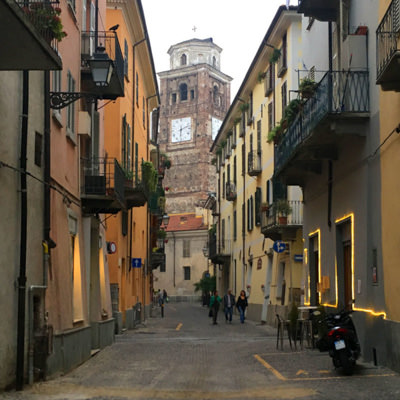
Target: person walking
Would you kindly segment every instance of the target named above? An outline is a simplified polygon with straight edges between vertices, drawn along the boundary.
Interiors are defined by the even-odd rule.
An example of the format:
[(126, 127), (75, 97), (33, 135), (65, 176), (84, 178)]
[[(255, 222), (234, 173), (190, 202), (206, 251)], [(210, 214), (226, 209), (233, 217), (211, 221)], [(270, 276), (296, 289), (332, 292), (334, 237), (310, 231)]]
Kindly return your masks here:
[(240, 321), (243, 325), (245, 318), (245, 312), (246, 308), (248, 305), (247, 298), (244, 290), (241, 290), (241, 291), (236, 303), (236, 307), (237, 307), (240, 314)]
[(219, 309), (220, 304), (222, 300), (220, 296), (219, 297), (218, 292), (219, 291), (215, 290), (213, 295), (211, 296), (210, 301), (210, 308), (212, 312), (213, 324), (216, 325), (217, 323), (217, 317)]
[(227, 294), (224, 295), (224, 303), (225, 321), (231, 323), (232, 321), (233, 309), (235, 305), (235, 298), (230, 289), (229, 288)]

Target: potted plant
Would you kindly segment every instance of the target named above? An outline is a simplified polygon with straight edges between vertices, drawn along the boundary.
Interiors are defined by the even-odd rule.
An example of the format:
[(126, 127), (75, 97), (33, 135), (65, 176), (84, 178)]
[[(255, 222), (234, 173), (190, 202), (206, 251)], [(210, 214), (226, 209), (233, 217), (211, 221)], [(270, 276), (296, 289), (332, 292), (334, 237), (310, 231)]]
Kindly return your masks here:
[(44, 37), (49, 42), (54, 39), (60, 41), (68, 35), (63, 29), (60, 16), (61, 12), (61, 8), (57, 7), (53, 7), (50, 3), (40, 2), (35, 2), (23, 8), (28, 17), (41, 33)]
[(159, 229), (157, 232), (157, 238), (159, 239), (163, 239), (163, 241), (166, 237), (167, 235), (167, 231), (166, 233), (165, 229)]
[(274, 142), (275, 144), (279, 143), (280, 137), (282, 132), (282, 128), (280, 123), (279, 123), (275, 125), (275, 126), (268, 134), (267, 142), (270, 143)]
[(294, 99), (289, 102), (289, 103), (285, 108), (284, 113), (284, 117), (287, 121), (288, 125), (290, 125), (294, 120), (297, 115), (301, 109), (302, 105), (302, 101), (299, 99)]
[(275, 204), (275, 210), (278, 217), (278, 221), (280, 225), (286, 225), (287, 223), (287, 216), (291, 214), (292, 210), (291, 206), (290, 206), (288, 201), (285, 199), (279, 199)]
[(269, 209), (269, 203), (267, 202), (263, 203), (261, 203), (260, 211), (261, 210), (263, 212), (267, 212)]
[(156, 190), (157, 184), (158, 175), (152, 163), (148, 161), (144, 161), (142, 164), (142, 180), (145, 187), (149, 194)]
[(306, 77), (301, 80), (299, 86), (299, 91), (303, 99), (307, 99), (312, 97), (316, 89), (317, 85), (317, 84), (313, 79), (309, 78)]
[(258, 83), (262, 83), (266, 76), (266, 72), (261, 72), (261, 70), (258, 74), (257, 79)]
[(271, 64), (275, 64), (279, 59), (281, 55), (281, 50), (276, 48), (274, 48), (269, 60)]
[(249, 103), (242, 103), (239, 108), (240, 108), (241, 111), (244, 112), (248, 111), (250, 106)]

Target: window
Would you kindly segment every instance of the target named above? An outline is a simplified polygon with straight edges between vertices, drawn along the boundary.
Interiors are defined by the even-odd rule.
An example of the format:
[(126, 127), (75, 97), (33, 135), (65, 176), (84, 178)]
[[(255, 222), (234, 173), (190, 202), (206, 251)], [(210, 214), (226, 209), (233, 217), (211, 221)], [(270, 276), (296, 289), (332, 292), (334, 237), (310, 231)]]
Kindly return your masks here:
[(145, 97), (143, 97), (142, 100), (142, 113), (143, 127), (145, 127), (146, 119), (146, 106)]
[(225, 198), (226, 198), (226, 194), (225, 189), (226, 184), (224, 183), (226, 183), (225, 172), (223, 173), (222, 186), (222, 197)]
[(261, 188), (259, 187), (256, 188), (255, 197), (255, 222), (256, 226), (260, 226), (261, 224), (261, 203), (262, 197)]
[(252, 196), (248, 199), (247, 204), (248, 211), (247, 226), (247, 227), (250, 232), (253, 228), (253, 217), (254, 213), (253, 204), (253, 196)]
[(287, 82), (285, 81), (282, 85), (281, 89), (282, 107), (282, 117), (284, 117), (284, 112), (287, 105)]
[(182, 67), (183, 66), (187, 64), (187, 58), (186, 54), (182, 54), (181, 57), (180, 62)]
[(190, 240), (183, 240), (183, 257), (188, 258), (186, 257), (190, 257)]
[(274, 121), (273, 106), (273, 102), (270, 102), (268, 105), (268, 130), (271, 131), (273, 129), (274, 125)]
[(213, 56), (212, 63), (213, 67), (216, 68), (217, 66), (216, 58), (217, 57)]
[(175, 104), (176, 103), (176, 99), (177, 97), (176, 93), (172, 93), (171, 98), (172, 104)]
[(278, 66), (277, 73), (278, 77), (281, 77), (286, 73), (287, 69), (287, 38), (286, 34), (285, 34), (282, 39), (281, 55), (278, 61)]
[(139, 89), (138, 74), (136, 71), (135, 80), (136, 78), (135, 83), (135, 92), (136, 104), (138, 107), (139, 95)]
[(274, 82), (274, 64), (270, 64), (266, 72), (266, 75), (264, 83), (265, 95), (266, 97), (270, 95), (273, 92), (275, 80)]
[(186, 101), (188, 98), (188, 91), (187, 84), (185, 83), (181, 83), (179, 87), (180, 97), (180, 101)]
[(190, 99), (193, 100), (194, 100), (195, 96), (195, 93), (193, 89), (191, 90), (190, 91)]
[(138, 163), (139, 165), (139, 157), (138, 144), (139, 143), (135, 142), (135, 172), (135, 181), (136, 183), (139, 179), (139, 168)]
[(236, 187), (237, 181), (237, 158), (235, 154), (234, 158), (233, 171), (233, 180), (235, 184), (235, 188)]
[(128, 63), (129, 57), (128, 59), (129, 52), (128, 43), (126, 39), (124, 41), (124, 74), (127, 79), (128, 77), (128, 71), (129, 67)]
[(219, 89), (217, 85), (214, 85), (213, 90), (213, 102), (216, 106), (220, 106), (220, 102)]
[(189, 266), (185, 266), (183, 267), (184, 273), (184, 280), (191, 280), (191, 267)]
[(123, 236), (126, 236), (128, 232), (128, 212), (124, 210), (122, 210), (121, 217), (121, 231)]
[[(67, 106), (67, 131), (74, 139), (75, 127), (75, 101)], [(70, 72), (68, 72), (67, 79), (67, 91), (70, 92), (75, 92), (75, 81)]]
[(246, 172), (246, 161), (245, 146), (246, 145), (242, 144), (242, 150), (241, 148), (242, 152), (242, 177)]
[(41, 167), (42, 163), (42, 155), (43, 139), (43, 135), (37, 132), (35, 132), (35, 146), (34, 163), (39, 167)]
[(261, 152), (262, 145), (261, 140), (261, 120), (257, 121), (257, 153), (260, 154)]
[(236, 241), (237, 239), (237, 214), (236, 210), (234, 210), (233, 215), (233, 240)]

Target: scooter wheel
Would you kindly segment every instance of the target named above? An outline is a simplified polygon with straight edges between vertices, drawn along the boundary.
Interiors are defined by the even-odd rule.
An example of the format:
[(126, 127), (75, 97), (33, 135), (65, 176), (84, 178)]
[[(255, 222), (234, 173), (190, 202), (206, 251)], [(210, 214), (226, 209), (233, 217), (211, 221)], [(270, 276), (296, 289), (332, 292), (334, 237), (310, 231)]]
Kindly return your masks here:
[(352, 375), (353, 373), (354, 362), (350, 359), (346, 351), (344, 350), (339, 352), (338, 357), (340, 361), (341, 366), (344, 374), (347, 375)]

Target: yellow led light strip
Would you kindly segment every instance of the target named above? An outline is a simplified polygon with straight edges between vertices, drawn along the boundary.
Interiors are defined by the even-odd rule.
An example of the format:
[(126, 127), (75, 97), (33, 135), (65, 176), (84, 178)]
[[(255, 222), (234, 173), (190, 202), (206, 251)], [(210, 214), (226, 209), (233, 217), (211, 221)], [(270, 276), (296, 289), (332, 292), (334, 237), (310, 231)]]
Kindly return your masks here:
[[(335, 223), (338, 224), (342, 222), (347, 219), (350, 219), (351, 225), (351, 274), (352, 280), (351, 284), (352, 292), (352, 299), (355, 299), (355, 289), (354, 285), (355, 279), (355, 264), (354, 260), (355, 250), (355, 234), (354, 213), (350, 213), (336, 220)], [(386, 312), (382, 311), (377, 312), (370, 309), (358, 308), (353, 303), (352, 308), (355, 311), (357, 311), (369, 313), (374, 316), (382, 316), (385, 320), (387, 316)], [(337, 284), (337, 265), (336, 267), (336, 286)], [(338, 297), (338, 294), (335, 295)]]
[[(320, 227), (313, 232), (309, 233), (309, 237), (317, 236), (318, 240), (318, 283), (320, 286), (321, 282), (321, 232)], [(321, 292), (317, 290), (319, 299), (319, 302), (317, 303), (321, 304), (321, 298), (322, 300)]]

